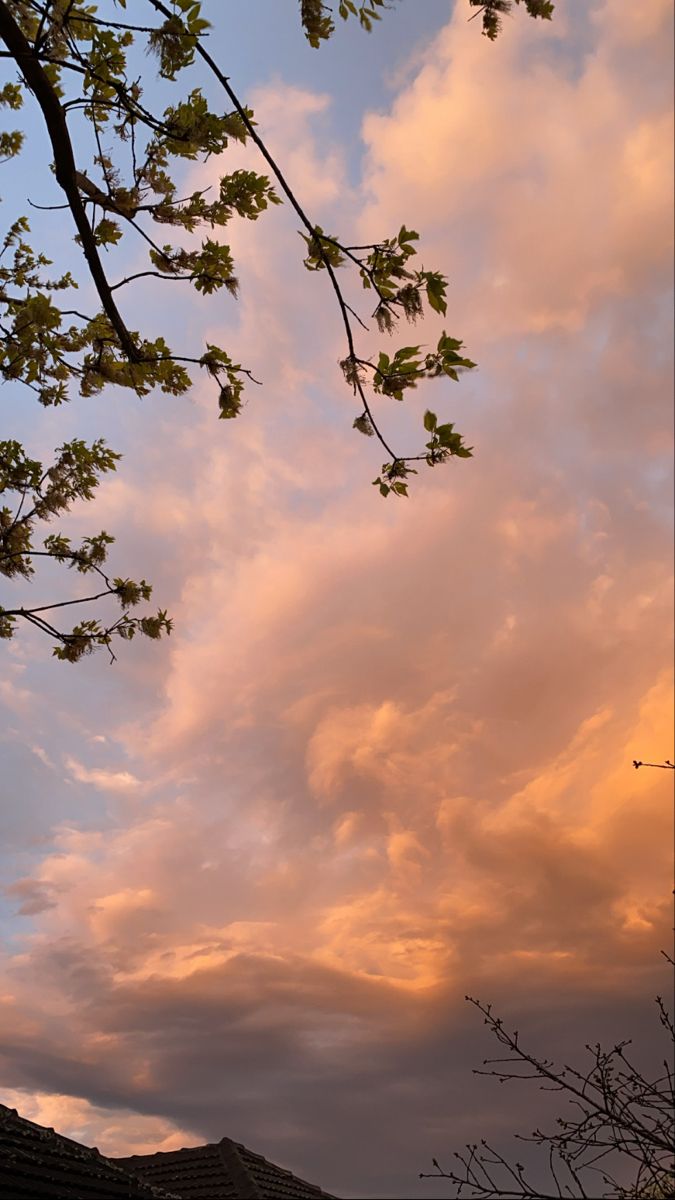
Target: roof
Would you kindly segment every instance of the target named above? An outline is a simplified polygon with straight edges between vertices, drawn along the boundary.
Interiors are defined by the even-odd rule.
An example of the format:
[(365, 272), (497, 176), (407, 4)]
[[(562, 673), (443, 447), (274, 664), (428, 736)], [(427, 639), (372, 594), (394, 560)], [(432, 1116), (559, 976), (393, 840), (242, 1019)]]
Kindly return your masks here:
[(90, 1149), (47, 1128), (20, 1117), (16, 1111), (0, 1104), (0, 1194), (12, 1200), (85, 1200), (134, 1200), (144, 1198), (150, 1200), (171, 1197), (171, 1193), (136, 1178), (101, 1155), (97, 1149)]
[(147, 1181), (169, 1189), (184, 1200), (318, 1200), (322, 1198), (336, 1199), (319, 1187), (306, 1182), (228, 1138), (224, 1138), (218, 1143), (149, 1155), (137, 1155), (112, 1160)]

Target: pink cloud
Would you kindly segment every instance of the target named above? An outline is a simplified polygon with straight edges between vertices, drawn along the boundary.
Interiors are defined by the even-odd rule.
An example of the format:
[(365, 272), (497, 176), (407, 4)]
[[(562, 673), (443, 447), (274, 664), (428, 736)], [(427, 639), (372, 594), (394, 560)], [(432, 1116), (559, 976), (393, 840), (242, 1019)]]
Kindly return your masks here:
[[(256, 112), (327, 228), (365, 209), (364, 228), (387, 233), (413, 217), (428, 229), (423, 263), (450, 269), (452, 322), (481, 360), (481, 374), (435, 396), (459, 416), (478, 448), (474, 461), (420, 478), (409, 506), (383, 504), (369, 483), (380, 461), (350, 430), (349, 395), (339, 390), (339, 337), (326, 293), (300, 274), (287, 211), (236, 235), (243, 284), (240, 310), (209, 309), (209, 319), (266, 381), (235, 428), (223, 431), (201, 386), (189, 413), (152, 419), (151, 450), (140, 440), (127, 474), (104, 489), (100, 517), (121, 526), (140, 562), (147, 525), (177, 627), (160, 656), (118, 663), (116, 676), (142, 712), (118, 698), (106, 719), (105, 767), (74, 737), (66, 763), (73, 778), (107, 796), (100, 829), (61, 828), (33, 871), (13, 884), (13, 898), (31, 906), (36, 925), (5, 970), (19, 1018), (19, 1051), (5, 1050), (15, 1081), (42, 1088), (27, 1047), (38, 1042), (54, 1076), (44, 1096), (72, 1089), (72, 1122), (106, 1123), (111, 1109), (79, 1109), (104, 1080), (120, 1109), (154, 1113), (141, 1136), (168, 1144), (227, 1119), (268, 1122), (259, 1100), (278, 1084), (317, 1115), (314, 1083), (365, 1070), (379, 1053), (407, 1070), (426, 1036), (460, 1054), (460, 997), (475, 979), (551, 1012), (561, 996), (633, 997), (651, 980), (669, 921), (670, 833), (665, 772), (632, 771), (631, 759), (672, 757), (670, 654), (672, 598), (667, 511), (669, 427), (662, 290), (668, 259), (668, 128), (661, 86), (647, 86), (650, 62), (661, 72), (665, 4), (653, 0), (636, 29), (632, 2), (579, 14), (569, 3), (551, 29), (521, 19), (494, 49), (457, 15), (385, 112), (365, 119), (364, 185), (346, 187), (341, 150), (318, 137), (327, 100), (275, 84), (258, 97)], [(117, 1153), (129, 1146), (129, 1118), (114, 1116)], [(587, 39), (573, 71), (564, 38)], [(392, 407), (391, 422), (406, 437), (414, 420)], [(424, 396), (410, 405), (418, 426)]]
[(110, 1109), (90, 1104), (86, 1099), (67, 1095), (29, 1092), (19, 1089), (8, 1089), (2, 1092), (2, 1101), (6, 1106), (16, 1108), (23, 1117), (46, 1127), (55, 1129), (63, 1135), (90, 1146), (96, 1146), (102, 1154), (139, 1154), (178, 1149), (184, 1146), (198, 1144), (198, 1139), (190, 1132), (176, 1126), (170, 1121), (117, 1109)]
[(71, 756), (67, 756), (64, 764), (74, 780), (81, 783), (92, 783), (97, 789), (125, 792), (136, 789), (140, 786), (140, 780), (128, 771), (107, 770), (103, 768), (88, 768)]
[(496, 56), (489, 55), (458, 4), (453, 20), (433, 44), (412, 83), (401, 91), (389, 113), (368, 115), (364, 123), (371, 203), (363, 222), (369, 231), (384, 224), (396, 225), (404, 213), (413, 213), (431, 239), (434, 258), (447, 264), (461, 308), (462, 331), (483, 343), (508, 334), (578, 329), (608, 296), (628, 295), (668, 261), (672, 242), (672, 118), (668, 88), (646, 86), (646, 74), (655, 70), (655, 54), (666, 80), (669, 68), (663, 54), (672, 21), (672, 8), (665, 0), (653, 0), (644, 28), (635, 37), (628, 5), (598, 4), (592, 12), (597, 41), (585, 54), (579, 72), (569, 71), (562, 56), (580, 16), (572, 6), (559, 5), (558, 21), (543, 29), (528, 21), (512, 22)]

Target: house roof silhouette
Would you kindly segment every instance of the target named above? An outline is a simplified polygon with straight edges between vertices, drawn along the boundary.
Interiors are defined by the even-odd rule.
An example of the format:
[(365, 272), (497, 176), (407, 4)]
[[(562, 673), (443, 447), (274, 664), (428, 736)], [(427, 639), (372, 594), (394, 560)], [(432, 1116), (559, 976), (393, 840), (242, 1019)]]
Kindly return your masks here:
[(0, 1104), (0, 1196), (7, 1200), (181, 1200), (336, 1200), (330, 1194), (227, 1138), (215, 1143), (168, 1152), (112, 1158), (22, 1117), (14, 1110)]
[(19, 1116), (16, 1111), (0, 1104), (0, 1195), (6, 1200), (133, 1200), (164, 1200), (172, 1194), (137, 1178), (99, 1153), (96, 1148), (90, 1148)]
[(305, 1181), (228, 1138), (224, 1138), (217, 1143), (149, 1155), (138, 1155), (113, 1160), (148, 1182), (173, 1191), (184, 1200), (320, 1200), (331, 1196), (319, 1187)]

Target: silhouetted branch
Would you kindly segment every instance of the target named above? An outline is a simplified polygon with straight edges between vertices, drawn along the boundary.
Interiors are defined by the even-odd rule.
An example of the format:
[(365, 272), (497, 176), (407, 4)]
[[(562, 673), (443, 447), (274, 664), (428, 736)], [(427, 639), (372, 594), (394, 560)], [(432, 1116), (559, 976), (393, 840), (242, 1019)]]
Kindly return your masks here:
[(675, 1195), (674, 1091), (675, 1071), (670, 1064), (675, 1036), (672, 1019), (661, 996), (656, 997), (659, 1019), (669, 1041), (669, 1056), (663, 1062), (664, 1071), (655, 1078), (648, 1078), (633, 1064), (626, 1051), (631, 1042), (623, 1041), (606, 1051), (599, 1044), (585, 1046), (592, 1059), (586, 1071), (567, 1065), (559, 1066), (530, 1052), (522, 1045), (517, 1031), (509, 1032), (489, 1005), (467, 996), (507, 1054), (483, 1061), (488, 1070), (477, 1069), (474, 1073), (489, 1075), (501, 1081), (537, 1079), (541, 1089), (561, 1091), (570, 1103), (571, 1115), (557, 1117), (557, 1132), (545, 1132), (537, 1128), (529, 1136), (515, 1135), (546, 1150), (548, 1172), (554, 1190), (548, 1192), (530, 1181), (523, 1163), (512, 1163), (485, 1140), (454, 1153), (458, 1166), (446, 1170), (433, 1158), (434, 1173), (421, 1173), (420, 1178), (447, 1178), (457, 1186), (456, 1197), (470, 1197), (482, 1200), (523, 1200), (528, 1197), (546, 1200), (569, 1198), (613, 1197), (617, 1200), (658, 1200)]
[(666, 759), (663, 763), (654, 763), (644, 762), (637, 760), (633, 760), (633, 765), (636, 770), (643, 766), (662, 769), (675, 769), (675, 764)]
[(129, 360), (133, 363), (137, 354), (137, 349), (112, 296), (106, 274), (101, 261), (93, 232), (87, 217), (78, 187), (75, 160), (62, 105), (47, 75), (4, 0), (0, 0), (0, 36), (11, 52), (24, 77), (27, 86), (33, 93), (41, 109), (53, 149), (56, 178), (66, 196), (79, 235), (90, 272), (104, 310)]

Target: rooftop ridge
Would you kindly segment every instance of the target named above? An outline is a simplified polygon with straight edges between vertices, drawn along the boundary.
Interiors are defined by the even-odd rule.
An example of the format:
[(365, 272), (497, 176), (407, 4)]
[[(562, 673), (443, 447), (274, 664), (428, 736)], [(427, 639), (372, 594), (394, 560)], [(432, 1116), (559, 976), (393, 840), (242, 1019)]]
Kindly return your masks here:
[[(209, 1142), (200, 1146), (184, 1147), (176, 1150), (158, 1151), (152, 1154), (120, 1156), (114, 1160), (145, 1179), (157, 1178), (163, 1185), (186, 1197), (198, 1196), (215, 1200), (218, 1189), (227, 1189), (227, 1194), (232, 1195), (229, 1189), (235, 1189), (237, 1200), (338, 1200), (334, 1195), (302, 1179), (287, 1168), (281, 1167), (244, 1144), (224, 1136), (219, 1142)], [(214, 1175), (214, 1157), (219, 1163), (223, 1174), (219, 1184)], [(199, 1169), (200, 1157), (203, 1164), (203, 1173)], [(176, 1170), (175, 1176), (171, 1170), (173, 1165)]]
[(134, 1197), (161, 1200), (177, 1200), (175, 1194), (139, 1178), (101, 1154), (97, 1147), (88, 1147), (77, 1141), (21, 1116), (17, 1110), (0, 1103), (0, 1180), (12, 1185), (12, 1195), (32, 1200), (42, 1196), (54, 1200), (75, 1200), (83, 1195), (85, 1185), (89, 1197), (116, 1197), (130, 1200)]
[[(301, 1182), (304, 1188), (316, 1192), (316, 1196), (328, 1196), (329, 1194), (324, 1191), (317, 1185), (312, 1184), (302, 1180), (287, 1168), (281, 1167), (267, 1159), (266, 1157), (256, 1152), (251, 1150), (243, 1143), (231, 1143), (236, 1146), (238, 1151), (243, 1150), (247, 1155), (268, 1167), (294, 1181)], [(224, 1141), (231, 1139), (221, 1139)]]
[(233, 1184), (241, 1194), (242, 1200), (264, 1200), (255, 1180), (250, 1174), (240, 1154), (241, 1145), (224, 1136), (217, 1145), (225, 1166), (232, 1178)]

